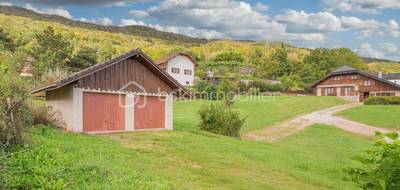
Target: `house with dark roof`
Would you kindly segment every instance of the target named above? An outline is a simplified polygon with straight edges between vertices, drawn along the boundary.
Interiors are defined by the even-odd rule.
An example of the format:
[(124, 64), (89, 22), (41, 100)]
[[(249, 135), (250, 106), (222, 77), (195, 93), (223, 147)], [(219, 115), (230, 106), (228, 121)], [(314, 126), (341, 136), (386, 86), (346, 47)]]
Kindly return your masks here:
[(186, 90), (175, 80), (167, 73), (160, 68), (145, 54), (138, 49), (136, 49), (104, 63), (95, 65), (74, 74), (66, 78), (53, 83), (33, 90), (30, 94), (45, 94), (46, 103), (55, 113), (59, 113), (62, 120), (63, 126), (67, 131), (90, 133), (97, 133), (140, 130), (169, 129), (173, 128), (172, 106), (173, 96), (185, 94)]
[(367, 73), (348, 66), (343, 66), (332, 72), (326, 76), (317, 81), (311, 86), (316, 92), (318, 96), (336, 96), (352, 101), (362, 101), (371, 96), (400, 96), (400, 85), (394, 83), (387, 80), (382, 77)]
[(164, 70), (183, 86), (192, 86), (194, 85), (195, 77), (195, 69), (196, 63), (189, 54), (179, 52), (169, 56), (156, 61), (159, 67), (163, 69)]

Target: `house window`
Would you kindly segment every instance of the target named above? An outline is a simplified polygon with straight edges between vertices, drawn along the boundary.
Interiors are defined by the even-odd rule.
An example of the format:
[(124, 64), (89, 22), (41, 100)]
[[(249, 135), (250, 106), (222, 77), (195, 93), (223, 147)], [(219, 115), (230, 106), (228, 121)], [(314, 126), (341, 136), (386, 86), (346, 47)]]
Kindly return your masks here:
[(189, 83), (189, 81), (186, 81), (187, 86)]
[(378, 92), (377, 91), (376, 96), (395, 96), (395, 93), (393, 92)]
[(354, 74), (349, 77), (352, 79), (358, 79), (358, 75)]
[(336, 81), (340, 80), (340, 76), (336, 76), (332, 79)]
[(344, 87), (345, 95), (346, 96), (353, 95), (354, 91), (354, 87)]
[(364, 82), (364, 86), (371, 86), (371, 80), (365, 80)]
[(336, 95), (336, 88), (326, 88), (326, 95), (330, 96), (335, 95)]
[(187, 69), (185, 69), (184, 72), (185, 75), (192, 75), (192, 71)]
[(179, 68), (172, 67), (171, 70), (172, 73), (176, 73), (179, 74), (180, 70)]

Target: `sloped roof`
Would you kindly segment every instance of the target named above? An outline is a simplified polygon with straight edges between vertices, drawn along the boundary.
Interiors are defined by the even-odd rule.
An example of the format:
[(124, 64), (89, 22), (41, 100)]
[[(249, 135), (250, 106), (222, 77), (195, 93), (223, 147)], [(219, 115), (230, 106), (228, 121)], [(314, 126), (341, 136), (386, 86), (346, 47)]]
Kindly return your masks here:
[(172, 87), (177, 89), (181, 89), (185, 92), (187, 92), (185, 88), (174, 79), (167, 73), (165, 72), (156, 65), (154, 61), (153, 61), (145, 54), (139, 49), (135, 49), (108, 61), (104, 62), (105, 63), (95, 65), (82, 70), (67, 77), (63, 79), (57, 81), (51, 84), (41, 87), (35, 89), (31, 91), (31, 94), (40, 93), (38, 92), (55, 90), (73, 83), (93, 73), (101, 70), (111, 66), (119, 62), (130, 58), (135, 56), (139, 56), (141, 57), (149, 63), (149, 65), (155, 68), (158, 74), (165, 76), (170, 84), (172, 84), (171, 88)]
[(343, 66), (333, 71), (329, 74), (326, 76), (315, 82), (311, 85), (311, 88), (313, 88), (320, 83), (326, 79), (330, 77), (335, 75), (346, 74), (359, 74), (364, 76), (381, 82), (386, 84), (400, 89), (400, 85), (398, 85), (383, 78), (379, 78), (378, 76), (364, 72), (358, 70), (354, 68), (347, 66)]
[(354, 71), (358, 70), (352, 67), (347, 66), (343, 66), (331, 72), (334, 73), (347, 72)]
[(181, 52), (178, 52), (174, 54), (167, 57), (162, 58), (156, 61), (157, 65), (162, 65), (166, 63), (172, 59), (178, 56), (184, 56), (188, 58), (192, 62), (196, 65), (197, 64), (189, 54)]
[(388, 74), (384, 74), (383, 73), (382, 78), (387, 79), (400, 79), (400, 73), (386, 73)]

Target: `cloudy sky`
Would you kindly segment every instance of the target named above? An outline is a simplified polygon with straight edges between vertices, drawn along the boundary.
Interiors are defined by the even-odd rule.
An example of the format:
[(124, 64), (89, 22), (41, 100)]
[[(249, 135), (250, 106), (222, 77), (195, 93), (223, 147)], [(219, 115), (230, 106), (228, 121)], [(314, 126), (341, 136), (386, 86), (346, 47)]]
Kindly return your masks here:
[(151, 0), (71, 0), (67, 1), (57, 0), (26, 0), (8, 1), (0, 0), (0, 5), (14, 5), (24, 7), (42, 13), (55, 14), (77, 20), (105, 25), (143, 25), (152, 27), (159, 30), (183, 34), (191, 36), (211, 39), (220, 38), (253, 40), (284, 41), (298, 46), (311, 48), (320, 47), (348, 47), (363, 56), (391, 59), (400, 61), (400, 0), (245, 0), (241, 1), (233, 0), (165, 0), (161, 1)]

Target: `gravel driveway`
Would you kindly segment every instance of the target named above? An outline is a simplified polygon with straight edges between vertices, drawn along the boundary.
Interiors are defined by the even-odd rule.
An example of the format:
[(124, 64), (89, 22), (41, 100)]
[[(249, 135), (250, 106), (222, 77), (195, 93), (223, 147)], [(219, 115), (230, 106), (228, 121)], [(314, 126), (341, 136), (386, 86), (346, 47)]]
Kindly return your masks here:
[(376, 131), (387, 133), (389, 130), (384, 129), (348, 120), (340, 117), (334, 116), (334, 114), (343, 110), (362, 105), (361, 103), (350, 103), (342, 105), (333, 107), (303, 115), (282, 123), (278, 123), (273, 126), (257, 130), (251, 131), (242, 135), (242, 139), (246, 139), (260, 141), (267, 141), (272, 142), (281, 139), (298, 132), (302, 130), (307, 127), (317, 123), (330, 125), (354, 133), (367, 136), (374, 136)]

